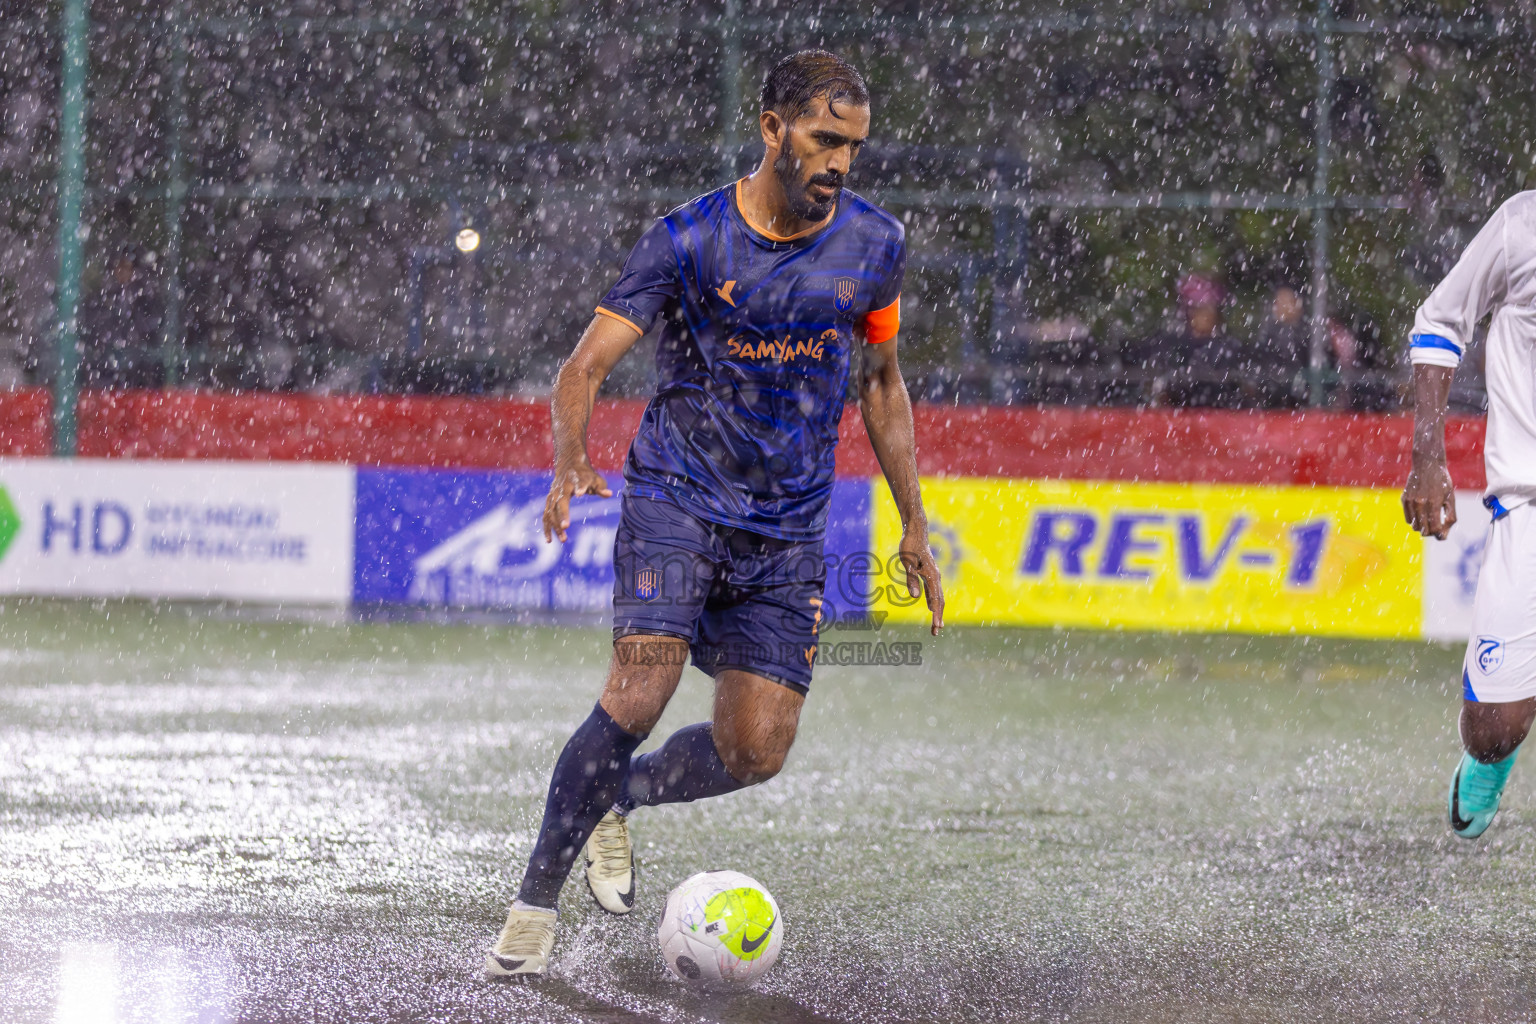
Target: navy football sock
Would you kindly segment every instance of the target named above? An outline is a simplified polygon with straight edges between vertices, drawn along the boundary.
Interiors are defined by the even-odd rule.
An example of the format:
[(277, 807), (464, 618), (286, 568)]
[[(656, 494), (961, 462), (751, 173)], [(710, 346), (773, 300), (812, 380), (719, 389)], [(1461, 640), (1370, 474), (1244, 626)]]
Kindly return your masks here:
[(711, 723), (700, 723), (677, 730), (660, 748), (632, 760), (614, 809), (626, 814), (636, 807), (691, 801), (743, 789), (745, 784), (730, 775), (714, 744)]
[(572, 736), (558, 758), (551, 781), (540, 832), (516, 899), (541, 908), (556, 908), (560, 892), (576, 856), (603, 815), (611, 808), (619, 794), (634, 751), (645, 738), (623, 731), (599, 703)]

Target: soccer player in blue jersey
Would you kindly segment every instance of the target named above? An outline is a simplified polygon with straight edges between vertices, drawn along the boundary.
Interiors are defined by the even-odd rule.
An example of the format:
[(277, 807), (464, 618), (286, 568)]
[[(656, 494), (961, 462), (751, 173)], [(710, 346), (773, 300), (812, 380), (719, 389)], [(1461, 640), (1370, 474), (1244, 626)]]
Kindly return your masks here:
[[(546, 539), (565, 539), (573, 497), (612, 493), (586, 454), (586, 432), (596, 393), (618, 360), (660, 319), (657, 386), (627, 457), (621, 519), (615, 545), (614, 652), (600, 700), (566, 745), (555, 765), (540, 831), (516, 900), (484, 966), (489, 976), (544, 974), (554, 942), (558, 895), (580, 851), (592, 896), (610, 914), (628, 914), (634, 902), (635, 874), (627, 818), (636, 808), (725, 794), (773, 778), (790, 750), (814, 668), (825, 574), (822, 548), (834, 472), (834, 453), (850, 372), (857, 372), (863, 421), (905, 527), (898, 552), (909, 593), (926, 597), (935, 636), (942, 626), (943, 598), (919, 491), (912, 413), (895, 354), (905, 253), (902, 223), (842, 185), (869, 132), (871, 104), (862, 77), (849, 63), (826, 51), (804, 51), (777, 63), (763, 86), (760, 125), (766, 153), (753, 174), (671, 211), (642, 236), (557, 379), (553, 399), (555, 474), (544, 517)], [(681, 728), (650, 754), (633, 755), (664, 712), (689, 658), (716, 681), (712, 721)]]

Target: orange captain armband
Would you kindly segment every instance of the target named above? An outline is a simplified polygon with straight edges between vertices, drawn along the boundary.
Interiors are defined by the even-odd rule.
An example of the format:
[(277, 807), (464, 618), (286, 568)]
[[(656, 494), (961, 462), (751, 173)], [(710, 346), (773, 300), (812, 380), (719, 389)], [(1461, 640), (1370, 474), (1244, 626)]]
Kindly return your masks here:
[(900, 294), (887, 307), (869, 312), (864, 318), (865, 338), (868, 344), (880, 344), (893, 338), (897, 335), (900, 325)]

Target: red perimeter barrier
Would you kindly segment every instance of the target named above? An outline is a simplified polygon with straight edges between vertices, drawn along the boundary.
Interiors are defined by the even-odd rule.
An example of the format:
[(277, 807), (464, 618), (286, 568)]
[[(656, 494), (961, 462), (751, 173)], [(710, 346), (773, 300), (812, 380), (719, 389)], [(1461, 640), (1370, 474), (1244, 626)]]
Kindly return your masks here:
[[(1412, 419), (1406, 415), (1360, 415), (1323, 411), (1251, 413), (1224, 411), (919, 406), (913, 410), (919, 442), (919, 468), (927, 474), (1085, 479), (1380, 487), (1401, 488), (1409, 468)], [(1452, 417), (1447, 426), (1447, 450), (1453, 479), (1460, 488), (1481, 489), (1485, 480), (1482, 452), (1485, 423), (1481, 417)], [(839, 471), (854, 474), (874, 474), (878, 468), (863, 433), (858, 415), (845, 416)]]
[(47, 390), (39, 388), (0, 391), (0, 456), (46, 456), (52, 451), (51, 398)]
[[(1317, 411), (1282, 413), (1105, 409), (918, 406), (915, 410), (920, 469), (924, 474), (1230, 483), (1400, 487), (1408, 469), (1411, 421), (1407, 415), (1369, 416)], [(165, 392), (92, 392), (82, 395), (79, 412), (80, 455), (96, 457), (305, 461), (499, 468), (544, 468), (551, 459), (548, 401), (535, 399), (283, 395), (169, 391)], [(46, 455), (50, 452), (49, 395), (40, 389), (0, 393), (0, 455)], [(589, 447), (598, 469), (619, 469), (644, 407), (641, 401), (604, 401), (593, 412)], [(1448, 425), (1447, 443), (1453, 477), (1460, 488), (1483, 487), (1483, 419), (1457, 416)], [(878, 466), (855, 408), (843, 418), (837, 470), (844, 475), (878, 475)]]

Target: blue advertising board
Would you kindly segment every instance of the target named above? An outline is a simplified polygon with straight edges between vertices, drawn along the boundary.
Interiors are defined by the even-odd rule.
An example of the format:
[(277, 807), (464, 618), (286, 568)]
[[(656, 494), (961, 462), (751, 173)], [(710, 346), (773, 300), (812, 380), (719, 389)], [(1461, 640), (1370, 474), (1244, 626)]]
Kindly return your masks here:
[[(612, 498), (581, 497), (573, 501), (567, 542), (546, 544), (542, 531), (542, 511), (552, 478), (549, 472), (358, 468), (357, 473), (353, 600), (360, 604), (405, 604), (432, 607), (597, 612), (610, 608), (613, 585), (613, 545), (618, 525), (622, 480), (610, 477)], [(839, 567), (853, 554), (869, 550), (870, 484), (864, 480), (839, 480), (834, 487), (827, 538), (830, 599)], [(865, 601), (838, 599), (839, 612), (863, 612)]]

